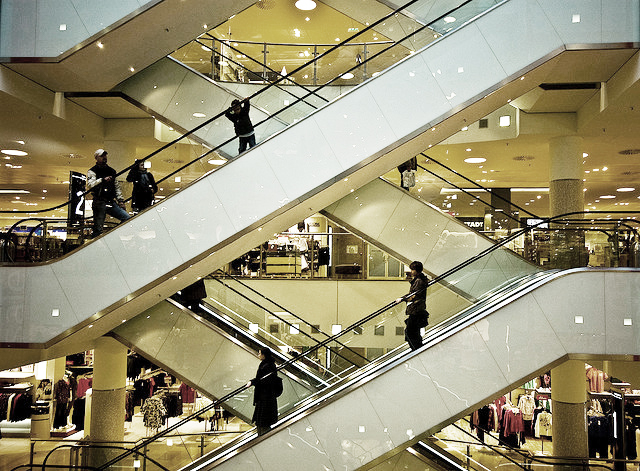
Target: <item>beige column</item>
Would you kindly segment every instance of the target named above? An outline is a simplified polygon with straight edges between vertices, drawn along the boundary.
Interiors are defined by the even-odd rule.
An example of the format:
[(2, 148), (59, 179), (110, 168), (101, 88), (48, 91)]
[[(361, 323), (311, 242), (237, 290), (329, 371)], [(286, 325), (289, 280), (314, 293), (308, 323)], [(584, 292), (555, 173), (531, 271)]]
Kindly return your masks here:
[(552, 408), (553, 422), (552, 426), (553, 442), (553, 456), (572, 457), (588, 457), (588, 445), (586, 407), (587, 398), (585, 368), (584, 361), (570, 360), (551, 370)]
[[(550, 140), (549, 146), (550, 158), (549, 191), (550, 212), (551, 217), (569, 213), (580, 212), (584, 211), (582, 138), (575, 136), (562, 136)], [(585, 266), (588, 260), (584, 242), (584, 234), (580, 231), (561, 231), (552, 235), (552, 258), (551, 263), (554, 268), (571, 268), (581, 266)], [(582, 218), (580, 214), (569, 216), (574, 219)], [(562, 227), (552, 223), (552, 227)]]
[[(94, 357), (94, 372), (91, 404), (90, 439), (92, 443), (122, 442), (124, 438), (125, 404), (127, 353), (127, 347), (110, 337), (102, 337), (95, 340)], [(93, 465), (106, 459), (116, 456), (121, 452), (102, 452), (98, 451), (92, 455)]]

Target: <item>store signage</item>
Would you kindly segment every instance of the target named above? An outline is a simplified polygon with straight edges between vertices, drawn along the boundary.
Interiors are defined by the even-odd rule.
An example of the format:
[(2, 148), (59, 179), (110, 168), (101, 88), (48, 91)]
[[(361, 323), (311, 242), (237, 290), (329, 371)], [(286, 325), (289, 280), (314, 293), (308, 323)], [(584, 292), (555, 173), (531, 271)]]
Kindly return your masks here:
[(478, 230), (484, 230), (484, 218), (482, 217), (459, 217), (458, 219), (464, 223), (467, 226), (473, 229)]
[(534, 226), (538, 227), (536, 228), (547, 229), (548, 227), (548, 223), (540, 224), (543, 220), (544, 219), (536, 218), (524, 218), (520, 221), (523, 221), (525, 226), (529, 227)]
[(82, 173), (71, 171), (69, 181), (69, 204), (67, 222), (69, 226), (76, 225), (80, 223), (84, 218), (84, 211), (85, 201), (84, 194), (86, 187), (87, 176)]

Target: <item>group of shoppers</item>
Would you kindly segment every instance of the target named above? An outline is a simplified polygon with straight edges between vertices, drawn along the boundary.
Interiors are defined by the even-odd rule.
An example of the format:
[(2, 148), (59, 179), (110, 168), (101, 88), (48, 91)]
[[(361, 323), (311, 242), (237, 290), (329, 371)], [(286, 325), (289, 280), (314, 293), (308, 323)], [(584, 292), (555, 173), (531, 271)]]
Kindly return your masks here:
[[(116, 178), (117, 172), (107, 164), (107, 158), (108, 152), (104, 149), (97, 149), (94, 154), (96, 163), (87, 173), (87, 185), (93, 196), (93, 224), (92, 237), (96, 237), (103, 232), (105, 218), (107, 214), (112, 216), (122, 222), (132, 217), (125, 209), (124, 197), (119, 183)], [(153, 176), (145, 167), (143, 161), (136, 160), (126, 177), (127, 181), (133, 183), (132, 196), (132, 209), (134, 214), (152, 205), (158, 188)], [(230, 108), (226, 111), (225, 116), (233, 123), (235, 132), (239, 140), (239, 154), (256, 145), (254, 129), (249, 116), (250, 105), (249, 100), (246, 98), (240, 101), (236, 99), (231, 102)]]

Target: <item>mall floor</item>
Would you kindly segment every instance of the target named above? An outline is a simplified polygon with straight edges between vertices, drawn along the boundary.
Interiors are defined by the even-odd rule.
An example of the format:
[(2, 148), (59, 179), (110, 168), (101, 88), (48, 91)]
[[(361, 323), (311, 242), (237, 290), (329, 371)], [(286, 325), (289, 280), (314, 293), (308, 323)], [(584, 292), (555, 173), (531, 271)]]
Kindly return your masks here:
[[(240, 433), (250, 429), (249, 425), (236, 418), (231, 418), (227, 424), (220, 420), (219, 431), (211, 431), (211, 423), (207, 421), (191, 421), (179, 428), (180, 436), (171, 435), (150, 446), (148, 450), (149, 456), (157, 460), (164, 466), (170, 469), (178, 469), (223, 444), (231, 440)], [(18, 466), (28, 464), (30, 459), (30, 448), (32, 441), (27, 437), (22, 438), (4, 437), (0, 440), (0, 470), (8, 471)], [(62, 444), (70, 445), (83, 439), (83, 432), (78, 432), (63, 439), (35, 440), (33, 462), (41, 464), (49, 452)], [(131, 443), (153, 435), (153, 431), (146, 428), (143, 423), (141, 413), (136, 413), (133, 418), (132, 422), (125, 424), (125, 441)], [(54, 452), (47, 460), (47, 464), (58, 465), (70, 465), (70, 448), (62, 448)], [(182, 418), (178, 417), (168, 419), (167, 426), (173, 425)], [(127, 469), (133, 469), (133, 459), (129, 459)], [(150, 465), (147, 469), (158, 469)]]

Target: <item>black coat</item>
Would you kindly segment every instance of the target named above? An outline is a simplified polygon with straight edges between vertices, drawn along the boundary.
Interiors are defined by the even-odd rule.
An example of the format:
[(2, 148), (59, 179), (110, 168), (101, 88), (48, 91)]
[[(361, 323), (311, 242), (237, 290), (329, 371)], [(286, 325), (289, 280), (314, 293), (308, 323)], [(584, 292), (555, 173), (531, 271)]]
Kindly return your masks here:
[(418, 292), (416, 294), (407, 300), (406, 314), (409, 315), (420, 314), (426, 312), (426, 298), (428, 282), (427, 278), (423, 273), (419, 273), (416, 277), (411, 280), (410, 293)]
[(272, 425), (277, 421), (278, 415), (277, 397), (274, 391), (273, 383), (277, 374), (275, 362), (264, 360), (259, 365), (255, 378), (250, 381), (254, 388), (254, 402), (255, 408), (252, 420), (257, 426), (268, 426)]
[(247, 135), (252, 133), (254, 129), (249, 116), (250, 105), (248, 101), (242, 101), (240, 105), (240, 111), (237, 113), (232, 113), (231, 110), (227, 111), (225, 115), (234, 125), (234, 129), (237, 136)]
[[(158, 187), (153, 176), (150, 172), (140, 172), (137, 168), (133, 167), (130, 171), (126, 178), (126, 180), (133, 183), (132, 196), (132, 208), (137, 211), (142, 210), (152, 205), (154, 198), (154, 194), (158, 191)], [(143, 174), (147, 176), (145, 180)]]

